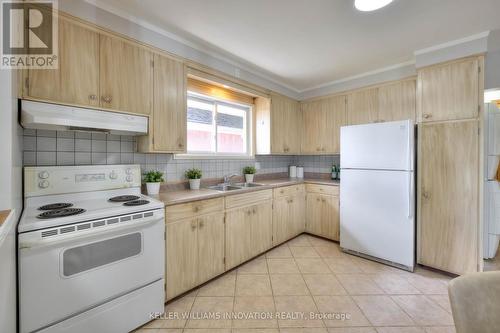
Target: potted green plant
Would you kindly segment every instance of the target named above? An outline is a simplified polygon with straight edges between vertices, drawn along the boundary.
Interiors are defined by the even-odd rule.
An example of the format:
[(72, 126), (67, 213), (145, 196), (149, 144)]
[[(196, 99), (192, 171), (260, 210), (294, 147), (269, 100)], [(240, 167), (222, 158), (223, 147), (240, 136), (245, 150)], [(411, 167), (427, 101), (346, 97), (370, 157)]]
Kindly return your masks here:
[(152, 170), (145, 173), (144, 174), (144, 181), (146, 184), (147, 189), (147, 193), (150, 195), (157, 195), (159, 192), (161, 182), (164, 182), (163, 173), (159, 171), (155, 170)]
[(191, 168), (193, 169), (188, 169), (185, 173), (186, 178), (188, 178), (191, 191), (192, 190), (198, 190), (200, 187), (200, 183), (202, 175), (202, 171), (201, 170), (196, 168)]
[(245, 179), (247, 183), (252, 183), (254, 180), (254, 176), (256, 172), (256, 168), (253, 166), (247, 166), (243, 168), (243, 174), (245, 175)]

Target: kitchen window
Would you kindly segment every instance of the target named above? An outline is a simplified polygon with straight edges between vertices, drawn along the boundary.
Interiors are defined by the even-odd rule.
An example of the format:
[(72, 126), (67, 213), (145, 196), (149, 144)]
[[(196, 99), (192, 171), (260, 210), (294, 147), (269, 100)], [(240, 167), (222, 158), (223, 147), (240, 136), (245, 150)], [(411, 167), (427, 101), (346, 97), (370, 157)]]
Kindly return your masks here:
[(230, 102), (221, 100), (208, 96), (192, 92), (188, 92), (187, 105), (187, 154), (177, 155), (181, 158), (186, 157), (236, 157), (243, 158), (252, 156), (251, 145), (251, 117), (252, 107), (248, 105)]

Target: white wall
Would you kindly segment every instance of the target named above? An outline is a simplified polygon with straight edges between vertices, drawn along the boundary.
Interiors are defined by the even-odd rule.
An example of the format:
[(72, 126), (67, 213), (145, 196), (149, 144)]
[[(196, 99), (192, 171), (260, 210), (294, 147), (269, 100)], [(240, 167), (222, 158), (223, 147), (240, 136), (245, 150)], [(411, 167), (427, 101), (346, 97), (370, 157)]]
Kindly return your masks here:
[(0, 210), (9, 209), (13, 211), (12, 216), (0, 228), (0, 332), (16, 332), (16, 241), (16, 227), (22, 208), (22, 130), (18, 124), (16, 89), (17, 84), (13, 72), (6, 70), (0, 70)]

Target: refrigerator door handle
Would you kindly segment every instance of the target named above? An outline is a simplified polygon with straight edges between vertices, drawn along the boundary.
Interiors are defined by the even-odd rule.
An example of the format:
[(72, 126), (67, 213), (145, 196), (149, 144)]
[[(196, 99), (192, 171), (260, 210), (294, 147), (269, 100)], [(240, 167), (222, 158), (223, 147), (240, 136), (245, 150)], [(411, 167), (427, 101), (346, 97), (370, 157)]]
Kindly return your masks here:
[(408, 212), (407, 216), (409, 219), (413, 217), (413, 194), (412, 196), (413, 190), (413, 172), (408, 172)]

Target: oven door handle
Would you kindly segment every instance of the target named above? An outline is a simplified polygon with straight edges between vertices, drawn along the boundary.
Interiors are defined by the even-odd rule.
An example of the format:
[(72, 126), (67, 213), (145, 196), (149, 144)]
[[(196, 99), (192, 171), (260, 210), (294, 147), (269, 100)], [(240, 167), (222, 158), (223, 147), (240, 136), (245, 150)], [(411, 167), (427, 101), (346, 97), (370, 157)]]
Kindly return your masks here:
[(19, 250), (28, 250), (48, 246), (58, 245), (77, 240), (80, 241), (98, 237), (98, 238), (109, 237), (110, 234), (114, 234), (118, 232), (129, 231), (140, 229), (151, 224), (158, 223), (163, 223), (163, 219), (159, 219), (156, 217), (147, 220), (134, 222), (121, 225), (117, 224), (117, 225), (108, 226), (104, 228), (96, 228), (96, 230), (82, 231), (78, 231), (59, 236), (50, 237), (46, 239), (40, 239), (40, 233), (32, 233), (36, 237), (30, 237), (29, 233), (20, 235), (19, 242)]

